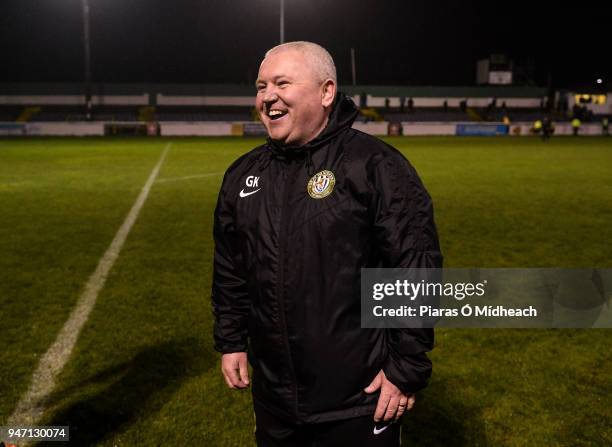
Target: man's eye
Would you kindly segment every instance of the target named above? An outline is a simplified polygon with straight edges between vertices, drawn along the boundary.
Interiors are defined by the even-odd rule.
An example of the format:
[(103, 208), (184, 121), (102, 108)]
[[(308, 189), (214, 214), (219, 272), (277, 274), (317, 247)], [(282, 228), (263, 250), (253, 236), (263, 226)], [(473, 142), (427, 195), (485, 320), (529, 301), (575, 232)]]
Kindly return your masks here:
[(264, 90), (265, 88), (265, 86), (263, 85), (257, 85), (256, 88), (258, 92)]
[(278, 86), (281, 87), (281, 88), (286, 86), (289, 85), (289, 82), (285, 81), (280, 81), (279, 83), (278, 81)]

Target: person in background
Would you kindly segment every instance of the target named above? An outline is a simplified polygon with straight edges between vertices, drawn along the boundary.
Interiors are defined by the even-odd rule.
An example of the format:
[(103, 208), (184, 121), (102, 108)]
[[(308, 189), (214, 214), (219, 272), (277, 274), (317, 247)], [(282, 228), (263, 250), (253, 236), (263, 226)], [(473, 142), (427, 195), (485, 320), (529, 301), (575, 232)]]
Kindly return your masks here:
[(578, 117), (574, 117), (571, 122), (572, 129), (573, 133), (574, 136), (578, 136), (581, 126), (581, 121)]
[(504, 125), (506, 128), (506, 134), (510, 135), (510, 127), (511, 121), (508, 115), (506, 114), (503, 115), (502, 121)]
[(532, 128), (532, 132), (537, 135), (540, 135), (542, 131), (542, 129), (543, 123), (541, 119), (537, 119), (533, 124)]

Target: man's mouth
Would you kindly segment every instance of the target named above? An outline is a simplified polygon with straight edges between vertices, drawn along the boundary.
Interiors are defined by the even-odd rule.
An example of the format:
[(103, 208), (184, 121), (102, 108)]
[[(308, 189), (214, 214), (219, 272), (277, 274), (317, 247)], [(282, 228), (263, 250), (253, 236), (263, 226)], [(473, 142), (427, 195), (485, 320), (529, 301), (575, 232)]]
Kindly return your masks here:
[(272, 121), (277, 120), (281, 118), (287, 114), (286, 110), (275, 109), (272, 109), (268, 110), (267, 115)]

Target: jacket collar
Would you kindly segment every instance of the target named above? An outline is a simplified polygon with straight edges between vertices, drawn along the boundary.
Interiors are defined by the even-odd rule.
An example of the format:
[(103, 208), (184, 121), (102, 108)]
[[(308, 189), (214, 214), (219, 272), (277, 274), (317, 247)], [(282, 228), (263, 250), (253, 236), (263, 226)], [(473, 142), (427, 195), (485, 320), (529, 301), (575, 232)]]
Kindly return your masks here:
[(359, 112), (353, 101), (343, 93), (339, 92), (336, 96), (329, 117), (327, 125), (319, 135), (312, 140), (302, 146), (288, 145), (272, 140), (269, 136), (267, 139), (267, 145), (273, 156), (280, 159), (286, 159), (298, 157), (305, 152), (317, 148), (321, 146), (345, 130), (351, 127)]

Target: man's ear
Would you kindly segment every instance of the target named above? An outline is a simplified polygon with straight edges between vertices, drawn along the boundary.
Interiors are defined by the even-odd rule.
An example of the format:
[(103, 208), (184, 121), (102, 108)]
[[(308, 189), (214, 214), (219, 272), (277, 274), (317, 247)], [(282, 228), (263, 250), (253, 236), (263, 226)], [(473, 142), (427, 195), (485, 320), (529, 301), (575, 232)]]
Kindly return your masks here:
[(325, 108), (329, 107), (333, 103), (336, 93), (337, 86), (335, 82), (331, 79), (327, 79), (322, 86), (322, 104)]

